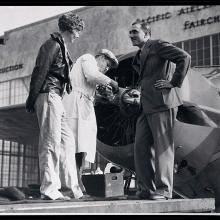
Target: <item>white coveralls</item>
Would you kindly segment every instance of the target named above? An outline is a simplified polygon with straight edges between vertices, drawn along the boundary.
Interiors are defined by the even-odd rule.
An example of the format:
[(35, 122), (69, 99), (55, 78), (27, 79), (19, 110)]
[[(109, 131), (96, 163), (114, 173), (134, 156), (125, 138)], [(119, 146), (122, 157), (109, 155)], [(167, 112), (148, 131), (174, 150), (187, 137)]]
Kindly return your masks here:
[(85, 160), (89, 162), (94, 163), (95, 159), (96, 147), (97, 127), (93, 101), (97, 84), (101, 85), (105, 85), (110, 83), (111, 79), (99, 71), (99, 66), (98, 68), (97, 62), (94, 56), (90, 54), (85, 54), (78, 58), (71, 71), (70, 76), (72, 84), (73, 90), (69, 95), (65, 95), (63, 99), (63, 103), (66, 113), (67, 120), (70, 127), (74, 134), (75, 140), (76, 149), (76, 153), (85, 152)]

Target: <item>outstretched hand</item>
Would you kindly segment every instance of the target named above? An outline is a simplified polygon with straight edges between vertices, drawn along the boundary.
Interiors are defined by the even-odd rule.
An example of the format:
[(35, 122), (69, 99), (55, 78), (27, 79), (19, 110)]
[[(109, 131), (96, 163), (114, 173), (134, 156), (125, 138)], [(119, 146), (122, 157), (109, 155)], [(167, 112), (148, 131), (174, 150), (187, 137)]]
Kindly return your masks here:
[(115, 92), (116, 94), (119, 90), (118, 82), (113, 80), (111, 80), (110, 85), (111, 86), (112, 86), (114, 94)]

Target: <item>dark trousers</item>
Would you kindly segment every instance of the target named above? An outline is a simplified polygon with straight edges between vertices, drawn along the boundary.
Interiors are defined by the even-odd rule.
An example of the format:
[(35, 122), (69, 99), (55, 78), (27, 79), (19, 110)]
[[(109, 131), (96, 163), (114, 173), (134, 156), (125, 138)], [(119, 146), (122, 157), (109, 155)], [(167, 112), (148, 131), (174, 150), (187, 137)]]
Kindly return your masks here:
[(177, 108), (167, 110), (151, 114), (145, 114), (143, 110), (137, 121), (136, 128), (135, 142), (134, 151), (135, 167), (137, 182), (138, 191), (145, 194), (149, 195), (155, 193), (165, 196), (172, 199), (173, 179), (174, 155), (174, 146), (173, 131), (174, 123), (176, 116), (177, 112)]
[(82, 152), (78, 153), (75, 153), (76, 163), (77, 173), (79, 186), (83, 193), (86, 193), (86, 190), (82, 181), (82, 172), (84, 167), (83, 166), (84, 153)]

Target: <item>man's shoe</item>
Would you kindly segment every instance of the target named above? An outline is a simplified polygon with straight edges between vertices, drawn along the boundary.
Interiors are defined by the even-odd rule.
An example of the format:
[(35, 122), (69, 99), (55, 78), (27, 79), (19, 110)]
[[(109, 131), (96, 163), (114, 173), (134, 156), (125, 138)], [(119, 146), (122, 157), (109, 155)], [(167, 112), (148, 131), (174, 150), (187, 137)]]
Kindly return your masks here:
[(93, 196), (91, 196), (85, 192), (83, 192), (83, 195), (79, 198), (75, 198), (74, 194), (71, 192), (70, 198), (79, 200), (83, 200), (83, 201), (87, 199), (90, 200), (94, 199), (91, 197)]
[(93, 198), (88, 194), (82, 194), (84, 195), (80, 198), (86, 199), (87, 198)]
[(152, 194), (151, 196), (150, 194), (150, 199), (153, 200), (166, 200), (167, 198), (165, 196), (157, 194)]
[(47, 196), (42, 194), (40, 197), (40, 199), (45, 200), (53, 200), (51, 198)]
[(87, 194), (85, 196), (85, 193), (82, 197), (78, 198), (78, 200), (83, 201), (92, 201), (95, 199), (93, 197)]

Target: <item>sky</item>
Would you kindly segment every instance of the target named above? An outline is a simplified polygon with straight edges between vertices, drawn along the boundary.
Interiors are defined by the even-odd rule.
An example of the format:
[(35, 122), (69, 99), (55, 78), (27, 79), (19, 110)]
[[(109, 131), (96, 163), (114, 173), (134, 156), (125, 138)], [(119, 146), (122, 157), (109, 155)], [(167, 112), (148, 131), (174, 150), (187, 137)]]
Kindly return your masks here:
[(69, 11), (79, 8), (84, 7), (82, 6), (0, 6), (0, 36), (2, 36), (6, 30), (7, 31), (13, 29), (38, 21)]

